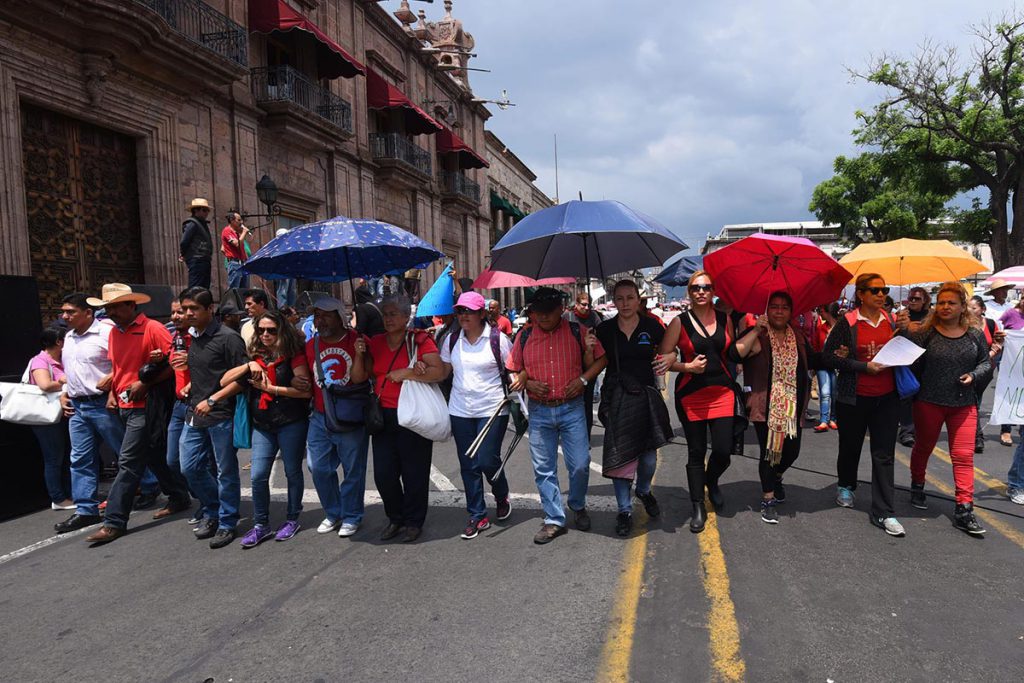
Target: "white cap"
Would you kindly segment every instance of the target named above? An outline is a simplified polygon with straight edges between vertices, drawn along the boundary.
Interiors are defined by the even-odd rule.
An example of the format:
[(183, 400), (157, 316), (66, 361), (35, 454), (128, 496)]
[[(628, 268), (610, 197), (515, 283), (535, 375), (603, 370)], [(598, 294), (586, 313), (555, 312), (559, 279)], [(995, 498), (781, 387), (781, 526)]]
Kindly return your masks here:
[(336, 311), (344, 320), (345, 312), (345, 307), (343, 302), (336, 298), (328, 296), (322, 296), (315, 299), (312, 303), (312, 308), (324, 311)]

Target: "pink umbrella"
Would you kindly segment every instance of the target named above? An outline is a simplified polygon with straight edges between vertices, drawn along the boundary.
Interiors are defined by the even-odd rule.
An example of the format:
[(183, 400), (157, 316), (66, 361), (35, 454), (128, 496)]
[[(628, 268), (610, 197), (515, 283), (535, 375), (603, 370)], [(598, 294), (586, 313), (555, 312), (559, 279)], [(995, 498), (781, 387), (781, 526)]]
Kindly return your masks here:
[(999, 279), (1013, 285), (1017, 288), (1024, 288), (1024, 266), (1013, 266), (995, 273), (984, 281), (982, 284), (987, 285), (991, 285), (992, 281)]
[(472, 284), (473, 289), (490, 289), (524, 287), (534, 287), (544, 285), (563, 285), (575, 283), (575, 278), (569, 277), (557, 277), (545, 278), (537, 280), (523, 275), (502, 271), (494, 271), (487, 269), (480, 273), (478, 277)]
[(752, 313), (760, 313), (766, 310), (769, 296), (776, 291), (786, 291), (794, 300), (794, 314), (806, 312), (817, 306), (837, 300), (852, 276), (845, 268), (808, 239), (756, 233), (705, 256), (703, 265), (714, 281), (715, 293), (737, 310)]

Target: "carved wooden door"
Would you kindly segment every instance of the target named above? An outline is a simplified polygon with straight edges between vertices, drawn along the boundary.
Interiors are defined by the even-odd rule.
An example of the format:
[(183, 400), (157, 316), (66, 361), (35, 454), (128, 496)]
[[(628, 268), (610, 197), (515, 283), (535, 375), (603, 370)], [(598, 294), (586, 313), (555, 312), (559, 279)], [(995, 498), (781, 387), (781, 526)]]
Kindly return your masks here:
[(22, 126), (24, 176), (32, 268), (32, 274), (37, 280), (43, 317), (51, 320), (59, 311), (61, 298), (69, 292), (82, 291), (98, 297), (102, 284), (111, 282), (144, 283), (144, 274), (136, 172), (135, 140), (127, 136), (39, 108), (22, 105)]

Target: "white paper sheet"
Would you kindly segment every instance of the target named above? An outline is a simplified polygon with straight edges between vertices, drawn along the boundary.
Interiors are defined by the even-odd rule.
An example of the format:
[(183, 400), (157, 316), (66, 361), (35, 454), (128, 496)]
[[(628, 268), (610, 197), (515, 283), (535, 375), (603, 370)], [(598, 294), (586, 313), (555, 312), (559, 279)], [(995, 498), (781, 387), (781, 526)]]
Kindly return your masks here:
[(883, 365), (891, 367), (900, 366), (909, 366), (924, 353), (925, 349), (915, 344), (904, 336), (894, 336), (889, 342), (885, 344), (872, 360)]

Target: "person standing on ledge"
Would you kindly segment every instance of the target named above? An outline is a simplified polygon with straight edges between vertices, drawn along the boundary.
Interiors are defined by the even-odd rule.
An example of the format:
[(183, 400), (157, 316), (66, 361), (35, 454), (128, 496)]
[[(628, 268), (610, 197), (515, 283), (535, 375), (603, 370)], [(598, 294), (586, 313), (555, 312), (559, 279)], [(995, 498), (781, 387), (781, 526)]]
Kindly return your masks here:
[(189, 206), (191, 216), (183, 224), (179, 248), (180, 252), (179, 261), (185, 263), (188, 270), (188, 288), (199, 287), (206, 289), (211, 288), (213, 243), (208, 220), (211, 209), (206, 199), (194, 198)]

